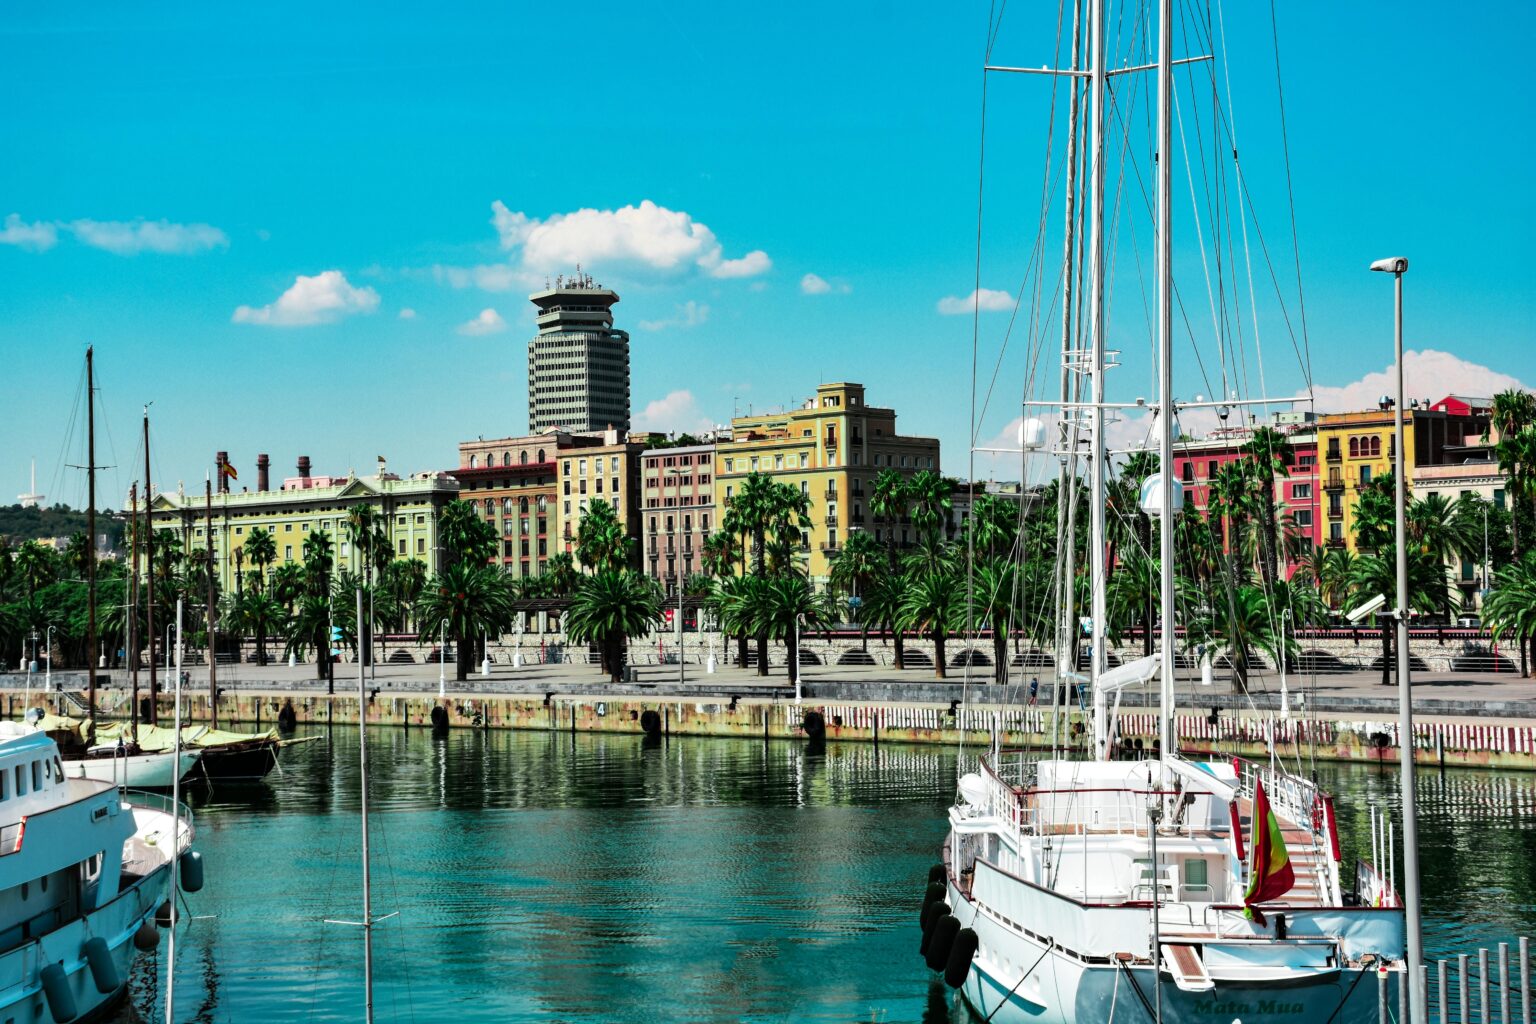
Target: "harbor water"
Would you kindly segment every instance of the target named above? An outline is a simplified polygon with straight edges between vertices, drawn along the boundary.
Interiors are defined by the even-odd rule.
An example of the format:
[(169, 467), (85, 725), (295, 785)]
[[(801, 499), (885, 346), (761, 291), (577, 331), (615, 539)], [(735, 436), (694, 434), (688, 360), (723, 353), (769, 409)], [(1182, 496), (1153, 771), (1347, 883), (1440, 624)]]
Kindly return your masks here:
[[(957, 750), (932, 747), (831, 743), (819, 751), (801, 742), (459, 730), (437, 739), (424, 729), (370, 729), (374, 913), (390, 916), (374, 928), (375, 1004), (379, 1021), (528, 1022), (729, 1021), (970, 1022), (918, 957), (918, 912), (928, 868), (935, 861), (956, 776)], [(178, 943), (176, 1018), (179, 1022), (361, 1020), (362, 940), (357, 927), (327, 922), (361, 917), (356, 730), (339, 728), (285, 752), (281, 767), (263, 785), (194, 794), (198, 843), (207, 864), (205, 888), (188, 899)], [(1432, 959), (1536, 932), (1536, 777), (1427, 769), (1419, 774), (1427, 952)], [(1336, 793), (1346, 863), (1369, 848), (1369, 803), (1396, 806), (1396, 767), (1318, 764), (1318, 778)], [(119, 1022), (164, 1019), (164, 941), (154, 953), (140, 956)]]

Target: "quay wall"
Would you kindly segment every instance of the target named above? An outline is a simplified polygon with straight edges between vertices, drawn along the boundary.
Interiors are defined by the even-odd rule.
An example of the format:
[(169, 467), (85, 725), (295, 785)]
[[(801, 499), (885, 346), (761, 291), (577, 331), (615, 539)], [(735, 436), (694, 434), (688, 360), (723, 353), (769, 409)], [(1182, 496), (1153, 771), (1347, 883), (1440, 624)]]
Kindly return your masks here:
[[(721, 737), (747, 739), (957, 745), (984, 750), (996, 729), (1004, 747), (1047, 750), (1054, 740), (1081, 754), (1089, 741), (1091, 726), (1078, 708), (1035, 707), (901, 703), (745, 698), (730, 700), (715, 696), (463, 694), (441, 699), (431, 695), (379, 694), (366, 702), (369, 723), (431, 729), (433, 708), (444, 707), (448, 727)], [(1299, 760), (1397, 762), (1401, 745), (1395, 716), (1370, 714), (1283, 720), (1245, 712), (1176, 715), (1176, 730), (1182, 749), (1260, 758), (1268, 756), (1272, 742), (1279, 757)], [(1423, 714), (1415, 721), (1414, 757), (1420, 764), (1536, 771), (1536, 719), (1472, 719)], [(259, 730), (274, 727), (283, 708), (289, 704), (300, 727), (356, 727), (359, 701), (354, 694), (257, 692), (223, 693), (217, 702), (220, 727)], [(1129, 710), (1120, 715), (1122, 751), (1146, 753), (1153, 751), (1158, 717), (1152, 712)], [(182, 718), (196, 723), (210, 719), (208, 694), (183, 695)], [(21, 691), (0, 692), (10, 719), (19, 718), (25, 702)], [(173, 715), (173, 698), (162, 694), (160, 713), (162, 723)], [(32, 704), (46, 707), (44, 695), (33, 691)]]

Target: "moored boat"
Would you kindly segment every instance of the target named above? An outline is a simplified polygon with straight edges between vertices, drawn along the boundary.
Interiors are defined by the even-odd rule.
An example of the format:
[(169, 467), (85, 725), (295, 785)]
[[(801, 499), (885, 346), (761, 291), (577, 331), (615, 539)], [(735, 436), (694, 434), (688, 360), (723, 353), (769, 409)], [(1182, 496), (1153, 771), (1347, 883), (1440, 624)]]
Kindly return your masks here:
[(157, 944), (156, 911), (169, 899), (173, 867), (180, 857), (184, 888), (193, 892), (202, 885), (201, 863), (191, 851), (193, 832), (191, 815), (146, 795), (125, 799), (111, 782), (68, 775), (55, 744), (46, 734), (17, 723), (0, 723), (0, 940), (0, 1019), (23, 1024), (97, 1019), (124, 995), (134, 953)]
[[(275, 729), (259, 733), (242, 733), (216, 729), (205, 725), (191, 725), (182, 727), (182, 751), (200, 755), (199, 765), (204, 778), (214, 782), (251, 782), (261, 780), (276, 766), (279, 754), (285, 743)], [(170, 752), (175, 746), (175, 730), (168, 728), (141, 724), (132, 730), (137, 747), (146, 753)], [(106, 742), (128, 734), (131, 728), (122, 722), (98, 728), (98, 737)]]

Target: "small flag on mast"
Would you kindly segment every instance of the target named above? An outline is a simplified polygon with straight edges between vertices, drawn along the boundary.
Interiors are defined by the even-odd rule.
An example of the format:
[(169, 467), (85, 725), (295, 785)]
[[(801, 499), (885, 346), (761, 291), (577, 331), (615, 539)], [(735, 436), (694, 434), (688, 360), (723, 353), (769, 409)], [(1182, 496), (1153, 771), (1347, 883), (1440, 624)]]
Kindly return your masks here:
[(238, 474), (226, 456), (219, 462), (218, 469), (220, 475), (232, 479), (238, 479)]

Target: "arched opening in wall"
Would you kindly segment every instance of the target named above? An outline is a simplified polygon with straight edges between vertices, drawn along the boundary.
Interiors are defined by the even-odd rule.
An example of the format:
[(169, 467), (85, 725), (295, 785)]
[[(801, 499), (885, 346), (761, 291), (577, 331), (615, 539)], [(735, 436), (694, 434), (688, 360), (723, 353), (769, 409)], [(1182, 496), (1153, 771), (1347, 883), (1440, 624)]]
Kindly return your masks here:
[(1043, 668), (1051, 668), (1054, 664), (1054, 660), (1051, 655), (1037, 648), (1032, 648), (1026, 651), (1016, 654), (1012, 658), (1010, 664), (1014, 667)]
[[(1256, 651), (1249, 650), (1246, 654), (1247, 671), (1251, 672), (1266, 671), (1271, 667), (1266, 659)], [(1233, 670), (1233, 661), (1230, 653), (1223, 653), (1215, 657), (1214, 666), (1219, 669), (1229, 671)]]
[(409, 651), (402, 649), (397, 649), (390, 653), (388, 659), (388, 663), (395, 664), (414, 664), (415, 660)]
[[(1077, 664), (1079, 673), (1091, 670), (1091, 658), (1086, 645), (1079, 649)], [(1118, 667), (1121, 663), (1120, 659), (1114, 652), (1106, 652), (1106, 668)]]
[(821, 665), (822, 661), (816, 653), (801, 646), (797, 651), (799, 665)]
[(836, 664), (840, 666), (872, 666), (877, 664), (872, 654), (866, 650), (857, 649), (845, 652), (838, 657)]
[[(1419, 656), (1410, 654), (1409, 659), (1410, 672), (1419, 673), (1430, 671), (1428, 664)], [(1374, 672), (1381, 672), (1383, 667), (1383, 658), (1379, 655), (1371, 661), (1370, 670)], [(1394, 672), (1397, 664), (1397, 654), (1394, 649), (1392, 660), (1392, 665)]]
[(903, 652), (902, 666), (907, 668), (922, 667), (933, 668), (933, 662), (929, 655), (923, 651), (912, 648), (906, 648)]
[(1454, 672), (1505, 673), (1512, 673), (1516, 671), (1516, 663), (1503, 655), (1481, 647), (1472, 647), (1452, 660), (1451, 667)]
[(969, 648), (956, 653), (950, 660), (950, 667), (981, 666), (991, 666), (992, 662), (989, 656), (984, 652), (976, 649)]
[(1295, 670), (1301, 673), (1323, 675), (1342, 674), (1351, 670), (1338, 656), (1329, 652), (1317, 650), (1302, 651), (1295, 659)]

